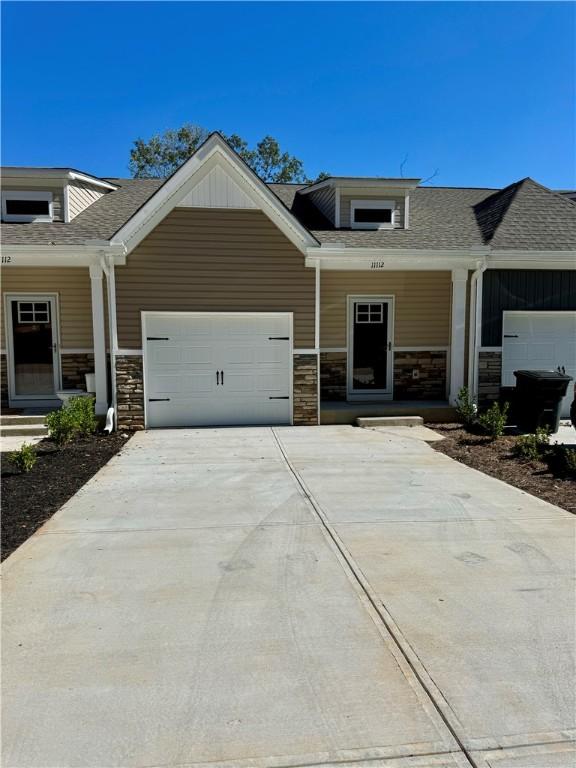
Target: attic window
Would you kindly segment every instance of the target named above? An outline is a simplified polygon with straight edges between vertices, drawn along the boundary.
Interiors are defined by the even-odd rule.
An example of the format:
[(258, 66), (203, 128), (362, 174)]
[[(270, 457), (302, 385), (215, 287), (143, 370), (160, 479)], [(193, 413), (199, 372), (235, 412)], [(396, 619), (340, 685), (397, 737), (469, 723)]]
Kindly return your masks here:
[(39, 191), (6, 191), (2, 193), (2, 220), (6, 222), (51, 222), (53, 219), (53, 197), (51, 192)]
[(370, 200), (351, 200), (351, 228), (356, 229), (386, 229), (394, 227), (394, 217), (395, 203), (392, 201)]

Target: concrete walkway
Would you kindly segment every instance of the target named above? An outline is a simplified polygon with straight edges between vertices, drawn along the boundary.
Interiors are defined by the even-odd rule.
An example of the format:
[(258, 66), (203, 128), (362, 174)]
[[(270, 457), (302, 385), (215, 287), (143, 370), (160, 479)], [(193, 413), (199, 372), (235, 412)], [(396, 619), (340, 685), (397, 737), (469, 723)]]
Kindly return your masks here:
[(569, 742), (574, 716), (574, 518), (569, 514), (456, 463), (414, 437), (337, 426), (312, 428), (172, 430), (137, 434), (127, 447), (4, 564), (3, 768), (269, 767), (327, 765), (367, 768), (572, 768), (576, 759)]

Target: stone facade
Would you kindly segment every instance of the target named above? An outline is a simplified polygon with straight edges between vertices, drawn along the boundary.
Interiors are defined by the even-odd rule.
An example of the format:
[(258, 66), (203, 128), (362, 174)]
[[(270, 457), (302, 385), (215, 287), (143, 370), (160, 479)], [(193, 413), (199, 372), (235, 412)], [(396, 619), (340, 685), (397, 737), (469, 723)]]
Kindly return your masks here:
[(7, 364), (7, 360), (5, 355), (0, 355), (0, 397), (2, 406), (8, 406), (8, 387)]
[[(405, 352), (400, 351), (394, 354), (394, 392), (393, 396), (395, 400), (445, 400), (447, 383), (447, 353), (443, 351), (427, 351)], [(414, 371), (417, 371), (417, 378), (414, 378)]]
[(331, 401), (345, 401), (347, 396), (347, 381), (346, 377), (347, 361), (347, 356), (346, 352), (335, 352), (333, 353), (321, 353), (320, 358), (320, 369), (321, 399)]
[(94, 372), (94, 357), (92, 353), (84, 354), (61, 354), (62, 389), (77, 389), (86, 390), (85, 374)]
[(144, 430), (144, 397), (143, 374), (143, 361), (142, 356), (116, 356), (117, 414), (118, 428), (128, 430)]
[(314, 425), (318, 423), (318, 375), (317, 356), (313, 354), (298, 354), (293, 356), (293, 421), (295, 425)]
[(499, 399), (501, 383), (502, 356), (501, 351), (481, 351), (479, 352), (478, 367), (478, 404), (483, 407)]

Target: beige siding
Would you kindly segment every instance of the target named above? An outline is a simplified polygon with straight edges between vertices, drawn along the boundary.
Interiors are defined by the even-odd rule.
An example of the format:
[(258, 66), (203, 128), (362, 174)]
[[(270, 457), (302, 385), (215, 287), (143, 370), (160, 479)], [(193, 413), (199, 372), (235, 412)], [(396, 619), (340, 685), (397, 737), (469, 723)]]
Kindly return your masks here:
[(69, 215), (70, 221), (80, 213), (101, 197), (105, 193), (100, 189), (83, 182), (75, 181), (68, 184), (68, 193)]
[(335, 189), (327, 186), (315, 192), (310, 193), (310, 197), (317, 208), (334, 224), (335, 222)]
[(304, 257), (261, 211), (212, 209), (174, 209), (128, 257), (126, 267), (117, 267), (116, 278), (119, 348), (141, 348), (141, 311), (285, 311), (294, 313), (295, 347), (309, 348), (314, 346), (314, 315), (315, 281), (314, 270), (304, 267)]
[[(6, 267), (2, 270), (2, 294), (9, 293), (54, 293), (58, 294), (60, 321), (60, 340), (62, 349), (93, 349), (92, 334), (91, 295), (89, 268), (28, 268)], [(2, 349), (6, 348), (4, 332), (4, 309), (2, 306)]]
[(447, 346), (450, 342), (451, 273), (447, 271), (436, 271), (372, 272), (322, 271), (321, 276), (321, 348), (347, 347), (347, 295), (391, 295), (395, 297), (395, 334), (394, 345), (399, 346)]
[(340, 211), (340, 228), (350, 228), (351, 224), (351, 201), (359, 199), (366, 200), (384, 200), (389, 201), (393, 200), (395, 203), (395, 228), (404, 228), (404, 211), (405, 201), (404, 197), (394, 197), (384, 192), (377, 196), (358, 193), (350, 195), (341, 194)]

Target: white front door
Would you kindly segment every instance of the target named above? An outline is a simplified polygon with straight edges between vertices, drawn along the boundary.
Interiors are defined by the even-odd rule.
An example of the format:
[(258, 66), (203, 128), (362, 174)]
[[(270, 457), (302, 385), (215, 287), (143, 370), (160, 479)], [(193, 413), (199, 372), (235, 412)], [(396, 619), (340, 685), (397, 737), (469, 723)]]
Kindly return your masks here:
[(57, 301), (55, 295), (27, 294), (5, 294), (8, 354), (9, 364), (8, 369), (10, 401), (19, 406), (40, 406), (57, 401), (56, 392), (59, 388), (59, 366)]
[(266, 313), (167, 313), (145, 312), (143, 316), (146, 423), (147, 427), (168, 427), (233, 425), (290, 424), (292, 415), (292, 391), (291, 382), (292, 360), (292, 319), (290, 314)]
[[(514, 370), (563, 370), (576, 381), (576, 311), (504, 311), (503, 316), (502, 368), (502, 386), (515, 386)], [(569, 386), (568, 391), (562, 402), (560, 414), (562, 418), (568, 418), (570, 406), (573, 396), (573, 387)]]
[(348, 376), (348, 399), (391, 399), (393, 387), (393, 352), (392, 348), (394, 316), (394, 301), (392, 297), (372, 296), (348, 296)]

